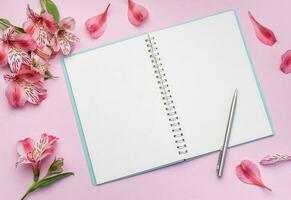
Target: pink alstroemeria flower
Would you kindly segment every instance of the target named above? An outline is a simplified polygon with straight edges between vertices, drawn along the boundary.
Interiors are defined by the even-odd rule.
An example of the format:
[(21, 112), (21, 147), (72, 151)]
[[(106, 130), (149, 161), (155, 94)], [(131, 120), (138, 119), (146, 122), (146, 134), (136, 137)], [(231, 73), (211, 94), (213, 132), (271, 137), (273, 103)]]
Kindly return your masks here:
[(10, 82), (7, 87), (5, 93), (9, 103), (14, 107), (20, 107), (24, 106), (25, 102), (28, 101), (29, 103), (38, 105), (39, 104), (46, 98), (47, 94), (47, 89), (43, 88), (43, 84), (44, 76), (41, 74), (35, 71), (27, 69), (29, 67), (25, 66), (16, 74), (17, 73), (7, 74), (9, 75), (4, 75), (4, 79)]
[(43, 133), (41, 136), (40, 140), (38, 142), (34, 142), (32, 138), (26, 138), (17, 142), (17, 152), (19, 156), (16, 165), (16, 167), (21, 164), (31, 164), (34, 174), (34, 180), (37, 181), (39, 176), (41, 161), (53, 153), (56, 147), (56, 142), (58, 139), (57, 137)]
[(22, 33), (16, 33), (16, 28), (11, 26), (5, 30), (0, 38), (0, 66), (6, 66), (8, 63), (12, 72), (17, 73), (20, 69), (22, 65), (22, 64), (29, 65), (31, 64), (31, 59), (27, 52), (27, 51), (31, 51), (35, 50), (36, 46), (36, 44), (33, 40), (30, 35)]
[(28, 5), (27, 7), (27, 11), (28, 21), (26, 21), (23, 25), (24, 31), (32, 36), (32, 37), (36, 42), (38, 47), (41, 48), (45, 47), (45, 46), (49, 45), (49, 41), (52, 33), (54, 33), (56, 30), (55, 22), (53, 16), (47, 12), (45, 12), (41, 14), (40, 15), (34, 12)]
[(71, 51), (72, 49), (72, 45), (73, 45), (79, 41), (79, 38), (73, 34), (70, 30), (73, 30), (75, 26), (75, 21), (72, 17), (68, 17), (61, 20), (58, 25), (58, 29), (55, 33), (50, 42), (52, 48), (55, 53), (59, 52), (60, 49), (64, 55), (68, 55)]

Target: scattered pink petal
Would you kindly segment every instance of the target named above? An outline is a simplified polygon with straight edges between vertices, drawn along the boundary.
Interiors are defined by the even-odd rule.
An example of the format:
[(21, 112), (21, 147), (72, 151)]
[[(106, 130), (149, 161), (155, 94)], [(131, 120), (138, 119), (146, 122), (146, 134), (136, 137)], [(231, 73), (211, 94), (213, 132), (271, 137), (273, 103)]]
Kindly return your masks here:
[(256, 20), (252, 15), (251, 12), (248, 12), (249, 16), (255, 30), (256, 35), (259, 40), (266, 45), (272, 46), (277, 40), (273, 32), (269, 29), (262, 25), (258, 22)]
[(74, 18), (70, 17), (67, 17), (63, 19), (59, 22), (59, 26), (65, 29), (69, 29), (70, 30), (74, 29), (75, 25), (75, 21)]
[(280, 68), (283, 73), (287, 74), (291, 72), (291, 50), (289, 50), (285, 52), (286, 53), (282, 55), (281, 59), (282, 61), (281, 60), (281, 64)]
[(249, 184), (257, 185), (258, 186), (266, 189), (270, 191), (272, 191), (269, 187), (265, 186), (261, 179), (261, 175), (259, 170), (257, 166), (252, 162), (248, 160), (242, 160), (240, 164), (236, 168), (236, 174), (239, 179), (243, 182)]
[(16, 82), (12, 82), (10, 83), (9, 83), (6, 89), (5, 93), (7, 98), (10, 105), (14, 107), (23, 107), (26, 101), (25, 94), (25, 92), (23, 88)]
[(273, 155), (268, 155), (263, 158), (260, 162), (261, 165), (270, 165), (278, 163), (284, 161), (291, 161), (291, 156), (284, 154), (275, 154)]
[(131, 23), (136, 26), (138, 26), (142, 24), (147, 18), (149, 14), (148, 15), (148, 10), (144, 7), (138, 4), (131, 0), (128, 0), (128, 18)]
[(91, 37), (95, 39), (98, 38), (105, 32), (107, 24), (107, 15), (110, 4), (108, 4), (108, 5), (104, 12), (96, 16), (89, 18), (85, 23), (86, 28), (88, 31)]

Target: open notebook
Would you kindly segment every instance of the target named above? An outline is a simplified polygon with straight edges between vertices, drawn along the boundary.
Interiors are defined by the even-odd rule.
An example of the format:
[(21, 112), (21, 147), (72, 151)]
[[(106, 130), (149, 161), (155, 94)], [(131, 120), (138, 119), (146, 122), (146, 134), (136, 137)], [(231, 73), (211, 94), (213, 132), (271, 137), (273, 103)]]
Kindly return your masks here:
[(180, 25), (142, 35), (64, 58), (64, 69), (76, 116), (93, 184), (97, 185), (173, 164), (204, 154), (218, 150), (222, 145), (230, 103), (235, 87), (239, 90), (238, 102), (231, 137), (230, 146), (236, 145), (272, 135), (273, 131), (254, 73), (240, 30), (234, 11), (227, 11), (222, 13)]

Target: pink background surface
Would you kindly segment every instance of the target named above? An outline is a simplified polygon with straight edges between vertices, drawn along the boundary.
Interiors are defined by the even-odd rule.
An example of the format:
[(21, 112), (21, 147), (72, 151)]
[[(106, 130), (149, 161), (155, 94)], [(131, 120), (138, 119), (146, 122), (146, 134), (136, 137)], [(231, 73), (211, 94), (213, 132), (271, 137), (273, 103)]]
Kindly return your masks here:
[[(102, 11), (109, 1), (105, 0), (91, 0), (83, 1), (55, 0), (61, 12), (62, 17), (73, 16), (76, 20), (77, 24), (75, 33), (80, 37), (81, 41), (76, 47), (75, 52), (95, 47), (99, 45), (168, 26), (209, 15), (229, 9), (236, 9), (256, 71), (263, 90), (276, 132), (276, 136), (230, 149), (223, 178), (220, 180), (216, 178), (215, 169), (218, 154), (216, 153), (188, 162), (127, 179), (96, 187), (92, 187), (69, 97), (60, 64), (59, 59), (53, 60), (51, 71), (60, 78), (45, 82), (48, 89), (48, 98), (38, 107), (28, 105), (21, 109), (12, 109), (8, 104), (4, 95), (5, 83), (1, 77), (0, 82), (0, 120), (1, 128), (0, 153), (1, 157), (0, 170), (0, 198), (7, 200), (19, 199), (32, 182), (30, 168), (23, 166), (15, 169), (16, 154), (15, 147), (16, 141), (29, 136), (37, 139), (43, 131), (54, 134), (60, 137), (56, 154), (65, 158), (65, 170), (75, 172), (75, 176), (66, 179), (52, 186), (30, 195), (31, 200), (68, 199), (140, 200), (147, 199), (155, 200), (162, 199), (202, 200), (207, 199), (252, 199), (261, 200), (276, 199), (285, 200), (289, 199), (291, 180), (291, 163), (286, 163), (273, 167), (260, 167), (265, 183), (272, 188), (274, 192), (269, 192), (253, 186), (243, 184), (236, 178), (234, 168), (243, 158), (258, 162), (265, 154), (280, 153), (291, 153), (291, 75), (284, 75), (279, 69), (280, 57), (286, 50), (291, 48), (291, 23), (290, 0), (267, 1), (263, 0), (216, 0), (137, 0), (151, 11), (149, 19), (143, 26), (136, 28), (127, 21), (127, 0), (112, 1), (108, 19), (108, 28), (104, 35), (98, 40), (91, 40), (85, 30), (84, 21), (88, 18)], [(25, 12), (26, 4), (30, 3), (33, 9), (39, 9), (38, 1), (1, 0), (0, 9), (1, 17), (8, 18), (15, 24), (20, 25), (26, 18)], [(278, 41), (272, 48), (261, 44), (256, 38), (247, 15), (248, 10), (252, 11), (256, 18), (275, 32)], [(54, 158), (50, 157), (45, 163), (45, 167)], [(5, 72), (2, 68), (1, 75)]]

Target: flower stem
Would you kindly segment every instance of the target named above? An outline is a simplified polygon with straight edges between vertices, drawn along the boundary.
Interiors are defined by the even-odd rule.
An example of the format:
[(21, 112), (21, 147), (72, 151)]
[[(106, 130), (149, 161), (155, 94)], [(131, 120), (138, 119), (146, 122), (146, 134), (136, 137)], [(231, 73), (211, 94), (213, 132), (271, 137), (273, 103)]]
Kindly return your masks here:
[(34, 182), (37, 182), (39, 180), (40, 170), (40, 164), (39, 163), (37, 164), (33, 166), (32, 166), (34, 177), (33, 176)]
[(40, 0), (41, 9), (41, 13), (44, 13), (45, 12), (45, 8), (44, 1), (42, 0)]
[(28, 196), (29, 192), (25, 193), (25, 195), (20, 199), (23, 200)]
[(30, 190), (34, 187), (37, 182), (36, 182), (32, 184), (24, 195), (21, 199), (22, 200), (24, 200), (32, 191)]
[(21, 199), (22, 200), (23, 200), (31, 193), (39, 189), (50, 185), (64, 178), (75, 174), (71, 172), (66, 172), (53, 176), (47, 176), (47, 175), (41, 179), (33, 183), (29, 188)]

